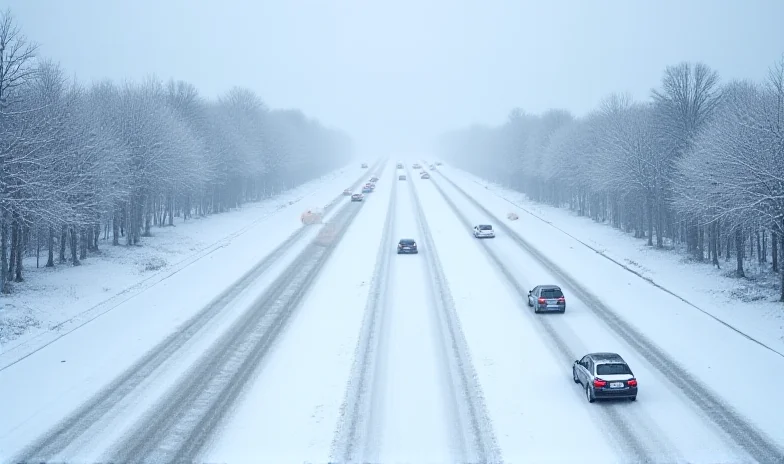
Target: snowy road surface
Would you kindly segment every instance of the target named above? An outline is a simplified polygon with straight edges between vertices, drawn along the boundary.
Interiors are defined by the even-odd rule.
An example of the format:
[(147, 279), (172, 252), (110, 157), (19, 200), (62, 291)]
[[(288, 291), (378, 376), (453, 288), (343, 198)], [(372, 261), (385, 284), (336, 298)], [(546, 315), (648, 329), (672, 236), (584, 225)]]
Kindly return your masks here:
[[(70, 334), (0, 373), (0, 457), (2, 461), (13, 459), (84, 461), (139, 459), (165, 461), (177, 458), (215, 462), (412, 462), (569, 462), (600, 455), (603, 462), (784, 462), (783, 406), (771, 395), (784, 381), (784, 360), (711, 320), (681, 308), (673, 297), (611, 269), (603, 258), (576, 250), (567, 240), (529, 224), (507, 224), (505, 207), (449, 171), (425, 181), (409, 170), (406, 182), (397, 180), (398, 171), (392, 164), (379, 167), (378, 188), (363, 203), (339, 202), (328, 218), (337, 226), (336, 240), (324, 246), (309, 244), (320, 228), (307, 228), (210, 303), (182, 315), (178, 325), (134, 324), (133, 313), (122, 312)], [(639, 400), (589, 403), (571, 377), (571, 362), (590, 351), (617, 351), (629, 362), (640, 383)], [(541, 283), (560, 284), (567, 296), (566, 314), (537, 315), (525, 304), (526, 291)], [(469, 229), (479, 221), (495, 224), (497, 238), (479, 241)], [(416, 255), (396, 255), (399, 238), (416, 238), (420, 252)], [(217, 254), (215, 266), (232, 266), (230, 255)], [(104, 355), (99, 347), (109, 339), (117, 343)], [(103, 382), (96, 369), (106, 370), (114, 380)], [(134, 348), (123, 355), (123, 342)]]

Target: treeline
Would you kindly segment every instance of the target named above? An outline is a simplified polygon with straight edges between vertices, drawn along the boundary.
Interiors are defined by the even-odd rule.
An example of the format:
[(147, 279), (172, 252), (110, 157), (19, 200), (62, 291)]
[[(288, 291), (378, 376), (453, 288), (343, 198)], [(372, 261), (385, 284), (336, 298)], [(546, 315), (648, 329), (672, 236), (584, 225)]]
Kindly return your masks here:
[(345, 134), (325, 127), (296, 110), (270, 110), (250, 89), (233, 88), (215, 102), (200, 97), (195, 86), (183, 81), (160, 82), (157, 78), (118, 84), (108, 81), (87, 85), (68, 79), (57, 63), (37, 57), (37, 46), (24, 36), (8, 10), (0, 16), (0, 290), (10, 292), (10, 281), (23, 281), (23, 257), (46, 252), (46, 267), (65, 262), (76, 265), (99, 247), (101, 240), (111, 240), (112, 245), (138, 245), (154, 226), (172, 225), (175, 217), (185, 218), (222, 212), (314, 179), (349, 162), (351, 143)]
[(475, 126), (443, 135), (441, 142), (441, 156), (469, 172), (525, 193), (530, 199), (555, 206), (566, 206), (580, 214), (644, 238), (650, 246), (682, 249), (690, 258), (719, 266), (731, 260), (735, 275), (745, 278), (749, 259), (755, 259), (772, 273), (781, 273), (781, 298), (784, 302), (784, 272), (780, 269), (784, 251), (781, 240), (784, 233), (784, 58), (772, 65), (764, 83), (741, 80), (721, 83), (717, 73), (703, 63), (683, 63), (665, 68), (660, 87), (653, 90), (648, 101), (635, 101), (626, 94), (611, 94), (594, 112), (579, 118), (564, 110), (555, 109), (537, 116), (518, 109), (511, 112), (507, 122), (499, 127)]

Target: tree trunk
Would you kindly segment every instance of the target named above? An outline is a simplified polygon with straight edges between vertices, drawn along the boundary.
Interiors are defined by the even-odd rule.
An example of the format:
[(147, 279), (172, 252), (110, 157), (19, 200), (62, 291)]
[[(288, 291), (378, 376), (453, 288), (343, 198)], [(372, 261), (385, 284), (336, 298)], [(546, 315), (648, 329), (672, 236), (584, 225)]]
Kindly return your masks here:
[(120, 212), (116, 207), (112, 216), (112, 245), (119, 245), (119, 216)]
[(713, 223), (711, 228), (712, 232), (711, 246), (712, 248), (712, 264), (716, 266), (719, 269), (721, 269), (720, 264), (718, 258), (719, 258), (718, 254), (719, 242), (720, 239), (719, 234), (719, 225), (718, 221)]
[(45, 267), (54, 267), (54, 227), (50, 225), (48, 228), (48, 236), (47, 241), (48, 241), (47, 245), (48, 249), (48, 259)]
[(737, 227), (735, 233), (736, 256), (737, 258), (736, 276), (741, 278), (745, 276), (743, 265), (743, 261), (745, 252), (744, 247), (744, 233), (741, 227)]
[(81, 264), (78, 257), (78, 244), (77, 229), (75, 226), (71, 226), (70, 231), (70, 244), (72, 263), (73, 266), (77, 266)]
[(652, 199), (650, 194), (646, 194), (646, 206), (647, 224), (647, 228), (648, 236), (647, 245), (653, 247), (653, 222), (654, 224), (653, 215), (653, 204)]
[(731, 234), (727, 234), (726, 251), (726, 257), (725, 261), (729, 262), (731, 258)]
[(17, 244), (15, 256), (16, 261), (14, 282), (23, 282), (23, 274), (22, 276), (23, 266), (24, 250), (26, 245), (25, 234), (23, 233), (23, 229), (21, 225), (17, 221)]
[(771, 234), (771, 248), (772, 268), (773, 272), (778, 272), (778, 233), (774, 231)]
[(7, 228), (7, 220), (5, 212), (1, 212), (0, 215), (0, 293), (5, 294), (9, 293), (10, 289), (7, 284), (8, 274), (7, 276), (8, 262), (8, 252), (7, 243), (8, 239)]
[(10, 253), (8, 265), (8, 271), (7, 278), (9, 281), (13, 279), (14, 271), (14, 267), (16, 263), (16, 255), (18, 244), (19, 235), (18, 234), (18, 223), (14, 213), (13, 218), (11, 225), (11, 240)]
[(88, 239), (89, 239), (88, 232), (89, 226), (82, 226), (79, 230), (79, 236), (80, 254), (79, 258), (82, 260), (86, 259), (87, 255)]
[(175, 197), (172, 193), (169, 198), (168, 205), (169, 211), (168, 220), (168, 224), (169, 226), (173, 226), (173, 220), (175, 209)]
[(98, 251), (100, 232), (101, 226), (100, 221), (98, 221), (94, 224), (93, 229), (93, 249), (94, 251)]
[(59, 259), (60, 263), (67, 263), (66, 256), (67, 232), (68, 230), (66, 225), (61, 225), (60, 246), (60, 254)]

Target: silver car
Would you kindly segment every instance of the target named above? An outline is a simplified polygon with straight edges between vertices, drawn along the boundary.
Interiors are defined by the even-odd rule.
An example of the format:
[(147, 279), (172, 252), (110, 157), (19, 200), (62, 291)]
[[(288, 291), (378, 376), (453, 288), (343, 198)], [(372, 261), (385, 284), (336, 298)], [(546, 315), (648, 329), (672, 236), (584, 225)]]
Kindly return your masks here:
[(582, 359), (574, 361), (573, 368), (573, 382), (580, 384), (584, 388), (587, 401), (592, 403), (597, 399), (606, 399), (621, 398), (635, 401), (638, 393), (638, 382), (628, 365), (621, 356), (615, 353), (600, 352), (587, 354)]
[(544, 312), (554, 312), (565, 313), (565, 297), (560, 287), (553, 285), (540, 285), (528, 292), (528, 306), (533, 307), (535, 313)]

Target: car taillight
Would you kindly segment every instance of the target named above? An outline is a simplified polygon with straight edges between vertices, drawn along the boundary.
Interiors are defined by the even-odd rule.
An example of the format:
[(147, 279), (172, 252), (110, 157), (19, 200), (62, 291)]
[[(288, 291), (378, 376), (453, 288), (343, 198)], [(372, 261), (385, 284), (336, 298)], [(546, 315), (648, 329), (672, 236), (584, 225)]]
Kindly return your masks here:
[(596, 378), (593, 382), (594, 387), (599, 387), (599, 388), (607, 386), (606, 385), (606, 381)]
[(563, 297), (559, 297), (557, 301), (559, 304), (564, 303), (565, 303), (565, 298)]
[(539, 297), (541, 298), (538, 298), (538, 303), (541, 304), (545, 304), (547, 299)]
[(630, 387), (637, 387), (637, 380), (635, 379), (631, 379), (627, 381), (627, 385)]

